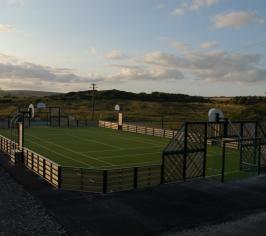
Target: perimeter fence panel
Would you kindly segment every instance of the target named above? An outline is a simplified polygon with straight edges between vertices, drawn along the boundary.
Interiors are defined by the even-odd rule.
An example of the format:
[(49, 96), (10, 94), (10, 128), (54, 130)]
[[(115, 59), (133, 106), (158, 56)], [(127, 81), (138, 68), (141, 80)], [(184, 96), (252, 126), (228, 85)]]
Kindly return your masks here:
[(159, 185), (161, 182), (161, 165), (153, 165), (151, 166), (146, 166), (138, 167), (134, 168), (135, 176), (136, 176), (137, 173), (137, 179), (136, 181), (136, 177), (134, 181), (137, 186), (134, 187), (137, 188), (142, 188), (154, 186)]
[(31, 170), (40, 176), (48, 182), (54, 186), (58, 188), (60, 187), (61, 183), (60, 173), (61, 169), (60, 165), (34, 152), (29, 149), (25, 148), (23, 148), (23, 152), (24, 164), (27, 168)]
[(62, 188), (68, 190), (84, 191), (95, 192), (103, 192), (103, 171), (99, 170), (82, 168), (68, 167), (62, 167), (61, 176), (62, 181), (61, 184)]
[(220, 182), (221, 181), (222, 173), (223, 155), (223, 151), (221, 146), (214, 143), (211, 145), (207, 145), (207, 149), (206, 168), (206, 176), (208, 179)]
[(10, 120), (8, 119), (0, 119), (0, 129), (2, 129), (9, 128), (10, 124)]
[(87, 121), (85, 120), (79, 120), (78, 122), (78, 126), (79, 128), (83, 128), (87, 127)]
[(212, 122), (207, 122), (207, 137), (210, 139), (220, 138), (224, 136), (224, 126), (225, 126), (224, 122), (218, 122), (220, 123)]
[(257, 122), (246, 122), (244, 123), (243, 124), (243, 125), (242, 138), (253, 138), (257, 137)]
[(184, 154), (180, 152), (181, 153), (173, 152), (174, 153), (167, 152), (169, 153), (165, 153), (163, 159), (163, 181), (161, 182), (169, 183), (173, 182), (182, 181), (184, 180), (184, 170), (185, 164), (184, 159), (185, 161)]
[(196, 123), (188, 123), (187, 126), (187, 138), (185, 147), (187, 152), (186, 159), (186, 179), (188, 179), (198, 177), (202, 177), (205, 175), (206, 153), (206, 144), (207, 146), (206, 139), (206, 132), (207, 128), (206, 124)]
[(106, 172), (107, 177), (106, 180), (106, 190), (103, 191), (109, 192), (107, 193), (121, 191), (130, 190), (134, 188), (134, 168), (122, 168), (120, 169), (111, 169)]
[(223, 161), (222, 172), (223, 170), (222, 182), (230, 181), (234, 180), (238, 180), (252, 176), (256, 176), (259, 174), (260, 166), (260, 139), (252, 138), (254, 139), (241, 139), (237, 140), (239, 143), (239, 149), (232, 148), (229, 144), (231, 142), (235, 142), (237, 141), (224, 141), (223, 148)]
[(51, 116), (50, 119), (50, 126), (53, 127), (59, 127), (60, 125), (60, 117), (55, 116)]
[(163, 152), (163, 182), (172, 182), (194, 178), (199, 177), (204, 177), (206, 173), (205, 174), (206, 158), (206, 149), (207, 143), (206, 139), (207, 135), (207, 127), (206, 123), (197, 123), (189, 122), (184, 124), (181, 128), (175, 135)]
[(60, 117), (60, 127), (68, 127), (69, 123), (69, 118), (67, 117)]
[(77, 127), (77, 123), (76, 120), (70, 119), (68, 125), (70, 128), (74, 128)]

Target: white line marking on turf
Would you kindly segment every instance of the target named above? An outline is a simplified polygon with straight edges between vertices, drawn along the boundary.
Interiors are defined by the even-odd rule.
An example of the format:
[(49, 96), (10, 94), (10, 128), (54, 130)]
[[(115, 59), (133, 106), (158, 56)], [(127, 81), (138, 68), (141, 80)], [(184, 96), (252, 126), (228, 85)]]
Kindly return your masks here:
[(136, 156), (140, 156), (152, 154), (158, 154), (161, 152), (149, 152), (151, 153), (146, 153), (132, 154), (121, 155), (111, 156), (102, 157), (103, 159), (118, 158), (128, 157), (132, 156), (132, 157)]
[(27, 134), (29, 135), (29, 136), (34, 138), (37, 139), (38, 139), (43, 142), (49, 143), (55, 146), (60, 147), (60, 148), (73, 153), (80, 155), (84, 157), (92, 159), (97, 161), (100, 162), (104, 163), (110, 166), (112, 166), (114, 165), (109, 162), (105, 161), (104, 161), (100, 159), (95, 158), (90, 155), (85, 155), (81, 153), (74, 151), (61, 145), (51, 142), (47, 141), (35, 136)]
[[(121, 149), (121, 151), (129, 151), (136, 150), (136, 151), (138, 150), (142, 150), (142, 149), (146, 150), (149, 149), (147, 150), (152, 149), (160, 149), (158, 150), (162, 151), (162, 148), (160, 147), (140, 147), (138, 148), (125, 148)], [(120, 151), (120, 150), (117, 150), (109, 149), (107, 150), (96, 150), (92, 151), (82, 152), (80, 152), (84, 154), (89, 153), (95, 153), (110, 152), (115, 152)]]
[[(115, 134), (116, 138), (132, 141), (130, 142), (136, 142), (144, 144), (149, 144), (155, 146), (161, 145), (165, 145), (166, 147), (166, 144), (164, 143), (159, 142), (155, 142), (151, 141), (152, 142), (144, 141), (144, 140), (139, 138), (139, 136), (135, 136), (131, 135), (133, 136), (129, 136), (133, 138), (128, 138), (124, 137), (124, 135), (119, 134), (118, 131), (113, 131), (118, 133)], [(136, 134), (140, 135), (142, 134), (128, 132), (122, 131), (125, 132), (127, 134)], [(106, 133), (109, 137), (113, 137), (114, 136), (109, 133), (111, 132), (106, 132)], [(144, 137), (153, 137), (155, 136), (144, 135)], [(170, 142), (170, 139), (169, 140)]]
[(76, 139), (85, 140), (96, 143), (106, 146), (116, 148), (114, 149), (122, 150), (122, 148), (114, 145), (108, 144), (94, 140), (93, 139), (81, 138), (77, 136), (75, 136), (71, 134), (65, 133), (67, 135)]
[(45, 149), (51, 152), (63, 157), (67, 159), (69, 159), (82, 164), (90, 167), (95, 168), (95, 166), (89, 164), (81, 161), (79, 161), (70, 157), (67, 155), (65, 155), (50, 149), (45, 146), (40, 144), (41, 143), (37, 143), (31, 140), (28, 140), (28, 142), (35, 144), (43, 148), (44, 149)]

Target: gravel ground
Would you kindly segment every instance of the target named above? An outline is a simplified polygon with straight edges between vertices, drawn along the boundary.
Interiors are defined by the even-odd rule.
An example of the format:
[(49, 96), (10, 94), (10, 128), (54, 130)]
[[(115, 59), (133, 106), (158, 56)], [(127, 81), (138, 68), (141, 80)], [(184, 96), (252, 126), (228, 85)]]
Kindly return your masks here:
[(236, 235), (243, 236), (258, 236), (265, 235), (266, 229), (266, 213), (265, 212), (261, 213), (254, 214), (238, 220), (215, 225), (211, 225), (197, 228), (180, 232), (164, 233), (163, 236), (238, 236)]
[(0, 167), (0, 236), (7, 235), (65, 235), (64, 229), (50, 216), (42, 206), (40, 202), (35, 199), (28, 193), (18, 184)]

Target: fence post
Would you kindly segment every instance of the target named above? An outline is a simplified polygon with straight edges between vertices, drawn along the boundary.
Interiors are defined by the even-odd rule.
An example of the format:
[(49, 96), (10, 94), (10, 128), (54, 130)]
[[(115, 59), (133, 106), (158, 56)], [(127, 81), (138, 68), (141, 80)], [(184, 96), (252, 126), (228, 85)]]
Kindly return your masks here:
[(33, 156), (33, 152), (31, 152), (31, 169), (33, 170), (34, 165), (33, 161), (34, 157)]
[(163, 184), (165, 182), (164, 177), (164, 168), (165, 162), (164, 151), (162, 154), (162, 158), (161, 173), (161, 184)]
[(58, 188), (61, 188), (62, 186), (62, 167), (60, 166), (58, 166)]
[(76, 120), (76, 125), (77, 129), (79, 125), (79, 121), (77, 120)]
[(104, 170), (103, 173), (103, 193), (106, 194), (107, 192), (107, 188), (108, 174), (107, 170)]
[(69, 116), (67, 121), (68, 129), (70, 126)]
[(183, 164), (183, 180), (186, 181), (186, 171), (187, 161), (186, 163), (187, 159), (187, 135), (188, 125), (189, 124), (185, 123), (184, 138), (184, 152), (183, 159), (184, 157)]
[(207, 123), (205, 123), (204, 126), (204, 155), (203, 159), (204, 157), (203, 164), (203, 177), (206, 177), (206, 166), (207, 150), (207, 137), (208, 139), (207, 134)]
[(45, 180), (45, 176), (46, 164), (46, 159), (43, 159), (43, 176)]
[(223, 145), (222, 152), (223, 150), (222, 157), (222, 168), (221, 172), (222, 170), (221, 177), (221, 182), (224, 183), (224, 179), (225, 165), (225, 156), (226, 148), (225, 141), (223, 141)]
[(244, 125), (242, 121), (240, 124), (240, 135), (242, 139), (243, 137), (243, 133), (244, 135), (243, 129), (244, 131), (243, 127), (244, 129)]
[(255, 140), (256, 144), (256, 151), (258, 146), (259, 151), (258, 149), (258, 175), (260, 175), (261, 169), (260, 171), (261, 167), (261, 161), (260, 163), (261, 155), (261, 139), (257, 139), (259, 140)]
[(134, 167), (134, 189), (137, 189), (138, 185), (138, 167)]
[(81, 176), (80, 181), (80, 189), (83, 190), (84, 188), (84, 177), (83, 168), (80, 168), (80, 178)]
[(258, 122), (256, 120), (255, 125), (255, 138), (257, 138), (258, 134)]
[(51, 168), (50, 172), (51, 170), (50, 175), (50, 181), (52, 184), (53, 171), (53, 166), (51, 162), (50, 165), (50, 170)]

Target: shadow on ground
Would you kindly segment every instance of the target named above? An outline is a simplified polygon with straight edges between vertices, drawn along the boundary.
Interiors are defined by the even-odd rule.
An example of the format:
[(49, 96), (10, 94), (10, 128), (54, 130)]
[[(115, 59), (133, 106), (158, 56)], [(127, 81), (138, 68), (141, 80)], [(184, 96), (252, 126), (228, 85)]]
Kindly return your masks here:
[(3, 154), (0, 156), (0, 165), (19, 183), (31, 194), (40, 200), (49, 213), (72, 235), (151, 235), (162, 234), (167, 235), (173, 232), (179, 232), (197, 227), (203, 227), (209, 225), (222, 223), (240, 219), (251, 214), (265, 211), (266, 207), (266, 176), (262, 175), (258, 177), (254, 177), (248, 180), (229, 183), (224, 184), (212, 182), (205, 180), (196, 180), (182, 183), (163, 185), (153, 188), (142, 190), (109, 194), (106, 195), (57, 190), (53, 188), (47, 183), (31, 172), (24, 168), (14, 167), (9, 164)]

